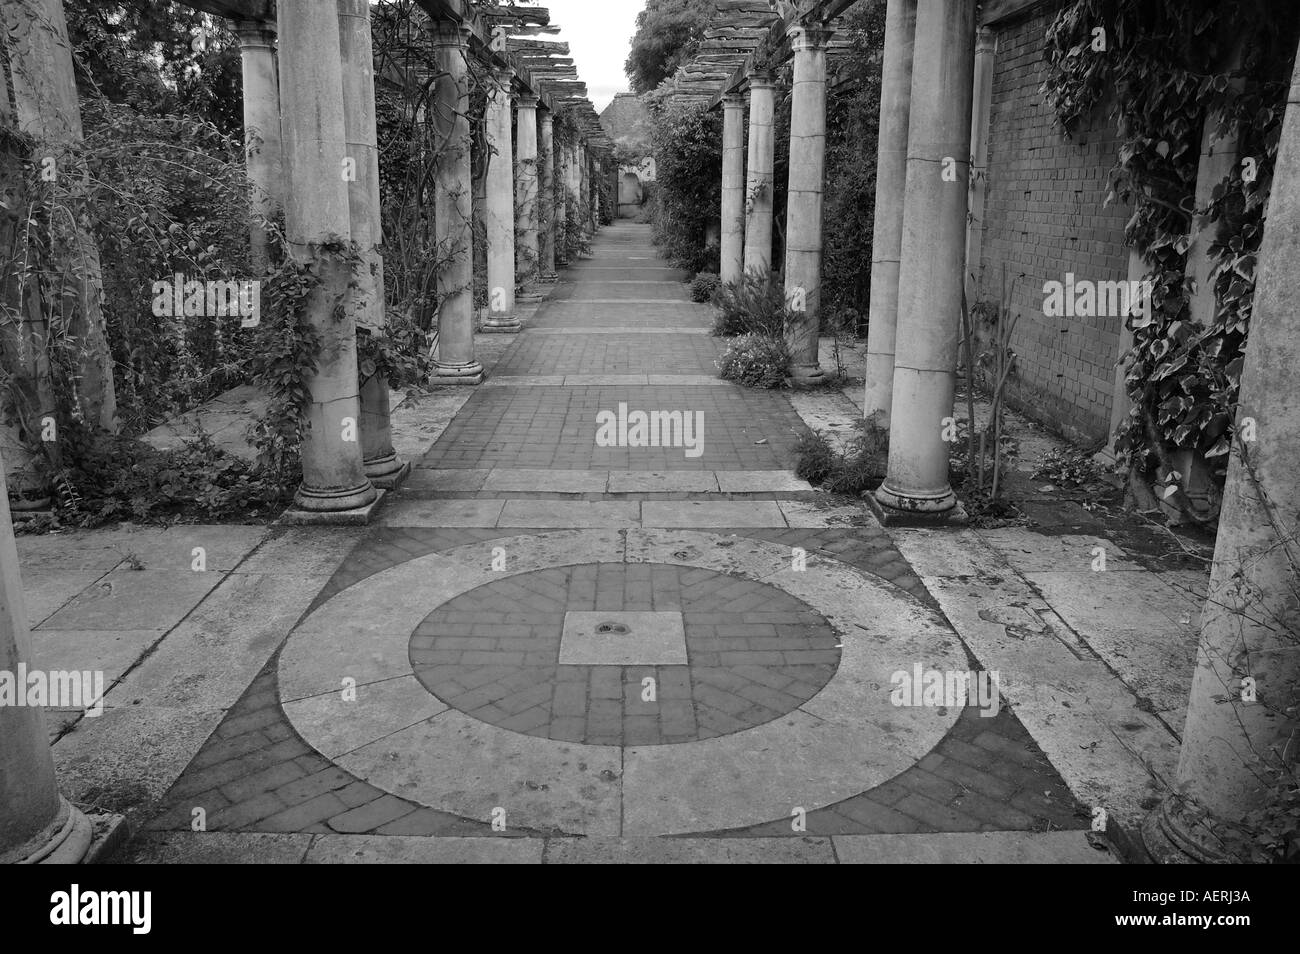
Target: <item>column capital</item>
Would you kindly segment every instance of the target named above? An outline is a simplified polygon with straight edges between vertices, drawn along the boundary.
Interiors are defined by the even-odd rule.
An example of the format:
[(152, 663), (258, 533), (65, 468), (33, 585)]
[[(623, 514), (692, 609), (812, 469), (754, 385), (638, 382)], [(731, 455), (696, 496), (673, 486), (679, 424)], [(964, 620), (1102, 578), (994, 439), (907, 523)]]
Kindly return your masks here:
[(738, 108), (743, 109), (745, 105), (745, 98), (743, 94), (734, 92), (723, 95), (721, 99), (724, 108)]
[(799, 25), (790, 27), (787, 33), (791, 43), (792, 50), (797, 53), (815, 50), (824, 49), (834, 32), (831, 28), (818, 26)]
[(769, 72), (760, 72), (752, 74), (749, 78), (749, 87), (751, 92), (757, 89), (772, 89), (775, 85), (774, 75)]
[(544, 126), (553, 126), (554, 116), (553, 112), (549, 109), (544, 109), (539, 112), (538, 117), (540, 123)]
[(238, 38), (241, 53), (255, 49), (262, 48), (268, 50), (273, 50), (277, 36), (277, 27), (274, 21), (252, 21), (242, 20), (235, 23), (235, 31)]
[(540, 100), (538, 95), (532, 92), (520, 93), (516, 98), (516, 107), (520, 109), (536, 109)]
[(433, 47), (438, 48), (454, 48), (464, 50), (468, 47), (471, 31), (467, 26), (446, 20), (438, 20), (434, 25), (432, 30)]

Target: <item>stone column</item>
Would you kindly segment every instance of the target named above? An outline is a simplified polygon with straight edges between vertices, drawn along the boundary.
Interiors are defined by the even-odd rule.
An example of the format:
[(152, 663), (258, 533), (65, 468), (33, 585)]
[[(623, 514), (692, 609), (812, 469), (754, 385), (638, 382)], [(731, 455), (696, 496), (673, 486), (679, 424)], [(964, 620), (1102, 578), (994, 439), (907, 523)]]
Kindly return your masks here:
[[(383, 243), (370, 14), (369, 0), (338, 0), (343, 86), (343, 100), (349, 158), (354, 161), (353, 173), (347, 180), (351, 240), (358, 246), (362, 260), (354, 275), (354, 288), (350, 290), (349, 301), (359, 332), (382, 335), (386, 323), (382, 257), (378, 246)], [(389, 385), (383, 374), (363, 365), (359, 392), (363, 462), (366, 474), (377, 487), (393, 487), (407, 467), (392, 448)]]
[(750, 77), (750, 107), (746, 193), (745, 199), (747, 210), (745, 231), (744, 268), (746, 272), (757, 269), (765, 279), (771, 272), (773, 218), (774, 114), (774, 83), (770, 75), (756, 74)]
[[(1121, 315), (1118, 320), (1119, 343), (1116, 355), (1116, 367), (1112, 388), (1112, 403), (1109, 426), (1109, 443), (1098, 455), (1106, 465), (1114, 464), (1117, 458), (1114, 447), (1119, 431), (1127, 420), (1132, 407), (1127, 388), (1127, 371), (1121, 359), (1133, 346), (1134, 338), (1127, 315)], [(1130, 245), (1126, 277), (1131, 289), (1133, 282), (1140, 282), (1145, 276), (1147, 268), (1140, 251)]]
[(567, 241), (567, 224), (570, 201), (568, 192), (570, 176), (569, 163), (569, 149), (566, 143), (561, 143), (554, 147), (555, 157), (555, 183), (554, 198), (555, 202), (554, 229), (555, 254), (557, 266), (565, 266), (569, 265)]
[(519, 97), (516, 110), (516, 198), (519, 216), (517, 259), (517, 271), (521, 284), (527, 285), (537, 280), (539, 273), (538, 144), (537, 95), (526, 94)]
[(1300, 612), (1296, 599), (1297, 518), (1300, 508), (1300, 398), (1294, 354), (1300, 335), (1300, 269), (1300, 190), (1300, 61), (1297, 57), (1289, 93), (1259, 261), (1247, 357), (1241, 379), (1237, 432), (1227, 473), (1208, 594), (1200, 620), (1200, 643), (1173, 794), (1144, 825), (1144, 841), (1158, 861), (1231, 861), (1221, 837), (1264, 801), (1268, 767), (1296, 766), (1300, 672)]
[(511, 120), (511, 85), (513, 70), (505, 69), (494, 72), (488, 83), (485, 123), (489, 152), (486, 178), (487, 272), (489, 312), (481, 331), (494, 333), (518, 332), (522, 326), (515, 314), (515, 298), (516, 278), (514, 165)]
[(311, 399), (302, 447), (303, 481), (295, 497), (295, 506), (304, 511), (331, 513), (365, 507), (376, 499), (376, 491), (365, 474), (361, 449), (355, 314), (349, 308), (336, 315), (336, 302), (345, 296), (351, 273), (346, 261), (321, 247), (349, 238), (351, 229), (346, 162), (348, 154), (343, 98), (343, 79), (338, 7), (313, 0), (283, 0), (278, 4), (284, 145), (289, 187), (286, 197), (286, 228), (291, 254), (300, 262), (315, 262), (322, 281), (306, 300), (306, 316), (320, 337), (316, 371), (307, 378)]
[(971, 155), (973, 159), (972, 173), (970, 177), (968, 202), (969, 214), (967, 227), (965, 284), (967, 301), (972, 306), (978, 298), (979, 276), (982, 266), (982, 249), (986, 225), (984, 221), (988, 180), (988, 136), (991, 117), (992, 89), (996, 35), (990, 27), (980, 27), (977, 32), (974, 67)]
[(888, 0), (878, 140), (877, 168), (865, 377), (864, 417), (888, 429), (892, 404), (899, 289), (899, 262), (903, 228), (904, 202), (917, 0)]
[(899, 275), (898, 325), (887, 475), (875, 497), (887, 513), (949, 515), (958, 505), (948, 479), (949, 444), (943, 440), (943, 419), (952, 414), (964, 273), (976, 0), (931, 0), (918, 6), (914, 61), (933, 68), (913, 71), (904, 213)]
[(723, 283), (737, 282), (742, 276), (744, 269), (745, 195), (745, 158), (744, 97), (738, 94), (729, 94), (724, 97), (722, 164), (720, 244), (721, 248), (720, 278)]
[(792, 106), (790, 132), (787, 220), (785, 239), (785, 297), (789, 311), (784, 335), (791, 360), (791, 377), (794, 387), (811, 387), (825, 382), (826, 374), (819, 366), (820, 298), (826, 123), (826, 44), (831, 31), (794, 26), (789, 32), (793, 53)]
[(275, 24), (241, 20), (236, 26), (241, 55), (246, 151), (246, 171), (252, 187), (251, 206), (256, 217), (250, 223), (250, 255), (255, 273), (262, 275), (270, 265), (266, 222), (274, 220), (283, 203), (283, 170), (279, 84), (275, 71)]
[[(15, 863), (76, 863), (84, 857), (92, 839), (92, 826), (88, 818), (59, 794), (42, 707), (25, 705), (0, 705), (0, 865)], [(0, 671), (17, 678), (20, 666), (31, 666), (32, 658), (27, 610), (23, 596), (3, 463), (0, 459)], [(19, 684), (18, 692), (25, 692), (26, 686)]]
[(50, 168), (67, 191), (69, 215), (56, 217), (51, 257), (62, 275), (50, 290), (57, 300), (52, 307), (68, 315), (68, 332), (81, 343), (76, 393), (79, 409), (87, 423), (115, 433), (119, 427), (111, 356), (102, 304), (102, 266), (95, 238), (84, 225), (87, 171), (72, 158), (84, 138), (65, 15), (61, 0), (6, 0), (0, 4), (0, 29), (7, 31), (7, 48), (18, 129), (35, 139), (32, 161), (41, 173)]
[(538, 113), (539, 224), (538, 247), (540, 279), (544, 282), (554, 281), (556, 274), (556, 228), (558, 205), (555, 194), (556, 168), (553, 127), (553, 114), (548, 108)]
[(576, 169), (578, 204), (580, 224), (584, 238), (590, 239), (592, 233), (591, 222), (591, 192), (590, 161), (585, 141), (580, 140), (576, 146)]
[(479, 384), (483, 378), (483, 367), (474, 357), (473, 232), (471, 145), (468, 115), (469, 95), (466, 59), (469, 32), (448, 21), (437, 21), (433, 45), (438, 69), (443, 75), (438, 84), (434, 106), (438, 115), (438, 128), (450, 130), (437, 164), (435, 187), (435, 228), (439, 252), (449, 260), (437, 277), (439, 343), (437, 355), (430, 377), (431, 384)]

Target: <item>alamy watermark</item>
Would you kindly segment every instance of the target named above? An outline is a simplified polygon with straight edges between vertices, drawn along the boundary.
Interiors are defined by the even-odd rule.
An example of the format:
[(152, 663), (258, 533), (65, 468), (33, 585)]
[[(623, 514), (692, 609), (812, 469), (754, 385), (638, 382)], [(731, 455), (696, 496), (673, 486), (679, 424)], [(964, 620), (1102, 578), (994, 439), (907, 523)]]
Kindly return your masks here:
[(1066, 274), (1065, 281), (1046, 281), (1043, 287), (1044, 300), (1043, 312), (1046, 317), (1117, 317), (1122, 316), (1145, 317), (1149, 314), (1154, 284), (1150, 280), (1130, 281), (1126, 280), (1102, 281), (1079, 279), (1072, 272)]
[(62, 709), (82, 709), (88, 717), (97, 717), (103, 713), (104, 675), (103, 671), (51, 670), (29, 669), (26, 663), (19, 663), (16, 671), (0, 670), (0, 707), (13, 706), (48, 707)]
[(251, 328), (260, 324), (260, 281), (256, 280), (186, 280), (184, 274), (176, 273), (171, 279), (154, 282), (152, 288), (152, 312), (155, 317), (203, 317), (216, 318), (238, 315), (241, 319), (241, 328)]
[(596, 415), (597, 430), (595, 442), (598, 447), (683, 447), (685, 458), (698, 458), (704, 453), (704, 411), (656, 411), (628, 410), (627, 402), (620, 402), (617, 411), (601, 410)]
[(891, 676), (891, 703), (896, 706), (955, 707), (970, 705), (979, 708), (981, 717), (995, 717), (1000, 707), (1000, 671), (924, 670), (920, 663), (916, 663), (911, 671), (897, 670)]

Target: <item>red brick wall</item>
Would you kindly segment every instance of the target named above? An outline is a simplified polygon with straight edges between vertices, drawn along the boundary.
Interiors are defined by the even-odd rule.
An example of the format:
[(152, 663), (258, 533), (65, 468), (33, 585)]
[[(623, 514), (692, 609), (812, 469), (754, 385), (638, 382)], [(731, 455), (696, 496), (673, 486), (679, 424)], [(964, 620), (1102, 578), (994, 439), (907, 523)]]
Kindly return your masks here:
[(1020, 314), (1012, 345), (1018, 356), (1018, 379), (1007, 387), (1011, 405), (1074, 439), (1086, 442), (1107, 439), (1122, 318), (1046, 318), (1043, 314), (1043, 284), (1048, 280), (1064, 281), (1067, 271), (1096, 282), (1127, 277), (1128, 252), (1123, 243), (1123, 230), (1129, 214), (1126, 205), (1103, 207), (1109, 171), (1114, 164), (1115, 138), (1108, 108), (1098, 110), (1089, 129), (1080, 129), (1068, 141), (1039, 88), (1044, 80), (1043, 37), (1058, 4), (1049, 4), (1020, 19), (998, 25), (989, 131), (989, 172), (978, 299), (998, 301), (1004, 262), (1009, 283), (1022, 272), (1011, 307)]

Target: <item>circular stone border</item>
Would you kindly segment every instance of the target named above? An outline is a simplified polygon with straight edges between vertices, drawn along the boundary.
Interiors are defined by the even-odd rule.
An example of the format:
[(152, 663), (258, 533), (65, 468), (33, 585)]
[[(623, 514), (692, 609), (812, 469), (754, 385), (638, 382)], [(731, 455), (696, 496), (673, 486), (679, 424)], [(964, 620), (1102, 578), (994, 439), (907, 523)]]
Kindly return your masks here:
[[(504, 808), (509, 828), (591, 835), (669, 835), (739, 828), (821, 808), (875, 787), (911, 767), (945, 736), (961, 713), (955, 708), (900, 708), (890, 704), (890, 675), (914, 668), (966, 671), (970, 664), (958, 636), (938, 613), (874, 574), (816, 555), (808, 555), (806, 571), (793, 571), (791, 548), (757, 539), (689, 530), (571, 530), (493, 539), (409, 560), (359, 581), (322, 604), (290, 634), (277, 663), (283, 710), (303, 739), (342, 768), (384, 790), (439, 810), (485, 821)], [(667, 563), (717, 570), (779, 587), (823, 614), (843, 643), (839, 668), (822, 690), (787, 716), (725, 736), (666, 746), (620, 747), (561, 742), (526, 736), (473, 719), (433, 698), (416, 679), (406, 654), (410, 635), (425, 616), (444, 602), (479, 585), (529, 571), (592, 562)], [(495, 547), (506, 549), (508, 570), (490, 570)], [(355, 680), (355, 697), (349, 701), (344, 680)]]

